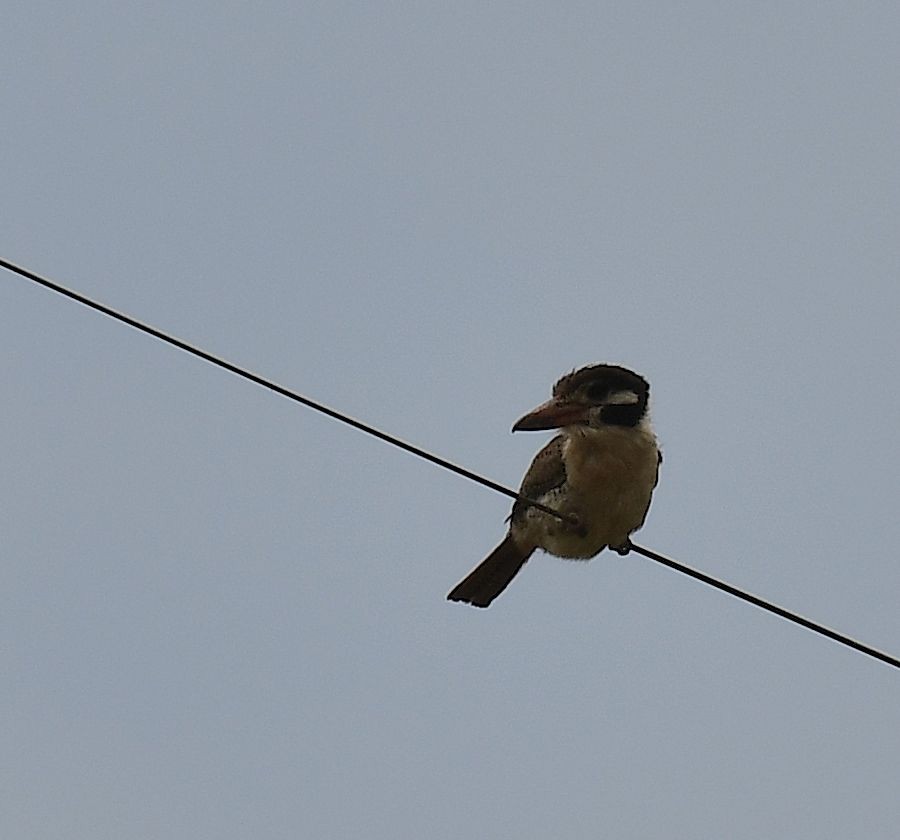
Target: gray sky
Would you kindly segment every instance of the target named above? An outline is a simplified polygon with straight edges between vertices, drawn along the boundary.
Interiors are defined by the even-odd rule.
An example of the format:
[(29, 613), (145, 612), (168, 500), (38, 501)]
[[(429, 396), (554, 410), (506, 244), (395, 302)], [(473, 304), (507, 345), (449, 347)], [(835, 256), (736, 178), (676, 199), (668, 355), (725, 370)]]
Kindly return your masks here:
[[(5, 9), (2, 40), (2, 255), (505, 483), (515, 485), (545, 435), (509, 435), (511, 422), (547, 396), (555, 377), (588, 361), (623, 362), (648, 376), (666, 461), (642, 543), (896, 654), (900, 651), (898, 312), (900, 308), (900, 12), (894, 4), (798, 3), (369, 3), (35, 3)], [(603, 554), (587, 565), (538, 556), (489, 611), (445, 602), (446, 592), (501, 539), (508, 501), (4, 273), (0, 285), (4, 474), (0, 489), (1, 836), (12, 838), (636, 838), (895, 838), (900, 817), (900, 679), (897, 671), (640, 558)]]

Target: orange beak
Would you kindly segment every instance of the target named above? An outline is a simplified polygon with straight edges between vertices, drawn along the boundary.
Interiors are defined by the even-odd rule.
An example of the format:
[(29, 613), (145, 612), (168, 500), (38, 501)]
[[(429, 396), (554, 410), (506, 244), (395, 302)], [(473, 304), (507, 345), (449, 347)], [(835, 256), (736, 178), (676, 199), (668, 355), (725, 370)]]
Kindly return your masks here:
[(588, 407), (571, 403), (562, 399), (552, 398), (518, 420), (512, 427), (512, 431), (531, 431), (546, 430), (573, 425), (585, 425), (588, 421)]

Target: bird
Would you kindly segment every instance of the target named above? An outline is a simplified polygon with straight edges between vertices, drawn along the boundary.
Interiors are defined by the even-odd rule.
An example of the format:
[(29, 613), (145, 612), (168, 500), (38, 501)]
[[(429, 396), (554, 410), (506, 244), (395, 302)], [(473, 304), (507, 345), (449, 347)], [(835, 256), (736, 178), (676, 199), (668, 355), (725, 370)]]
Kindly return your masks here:
[(589, 560), (608, 547), (624, 555), (630, 547), (630, 535), (644, 524), (663, 459), (648, 414), (649, 384), (645, 378), (626, 367), (604, 363), (585, 366), (561, 377), (553, 386), (551, 398), (519, 419), (512, 427), (512, 432), (559, 429), (559, 433), (536, 454), (520, 485), (520, 495), (560, 512), (565, 522), (519, 499), (512, 507), (507, 534), (500, 544), (448, 594), (447, 599), (485, 608), (502, 593), (538, 547), (554, 557)]

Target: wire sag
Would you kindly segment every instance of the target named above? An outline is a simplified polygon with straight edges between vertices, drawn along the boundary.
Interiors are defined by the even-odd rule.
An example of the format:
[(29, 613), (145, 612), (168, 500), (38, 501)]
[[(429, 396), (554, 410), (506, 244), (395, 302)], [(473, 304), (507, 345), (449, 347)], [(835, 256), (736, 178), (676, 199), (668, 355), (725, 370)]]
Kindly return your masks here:
[[(379, 439), (423, 459), (509, 497), (536, 508), (559, 519), (567, 519), (559, 512), (487, 478), (286, 388), (142, 322), (4, 259), (0, 258), (0, 266), (33, 282), (228, 371)], [(828, 638), (900, 669), (900, 659), (874, 648), (719, 580), (630, 542), (630, 550)]]

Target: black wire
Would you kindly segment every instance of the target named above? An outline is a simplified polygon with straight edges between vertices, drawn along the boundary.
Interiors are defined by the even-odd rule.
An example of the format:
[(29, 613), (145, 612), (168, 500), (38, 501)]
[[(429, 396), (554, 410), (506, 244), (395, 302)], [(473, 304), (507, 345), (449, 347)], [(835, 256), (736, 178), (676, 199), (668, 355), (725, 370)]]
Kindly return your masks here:
[(319, 403), (185, 342), (89, 298), (55, 283), (26, 269), (0, 258), (0, 266), (108, 316), (246, 379), (424, 459), (550, 515), (563, 521), (568, 521), (566, 516), (551, 508), (507, 488), (489, 479)]
[(884, 652), (866, 645), (860, 642), (776, 605), (770, 603), (756, 596), (738, 589), (731, 585), (640, 546), (630, 543), (630, 549), (652, 560), (689, 576), (745, 601), (863, 653), (878, 659), (900, 669), (900, 660)]
[[(0, 257), (0, 266), (38, 284), (213, 364), (366, 433), (489, 488), (560, 519), (566, 519), (559, 512), (475, 473), (301, 395), (165, 333), (51, 281)], [(628, 548), (648, 558), (813, 631), (900, 669), (900, 660), (885, 653), (714, 578), (635, 544), (629, 543)]]

